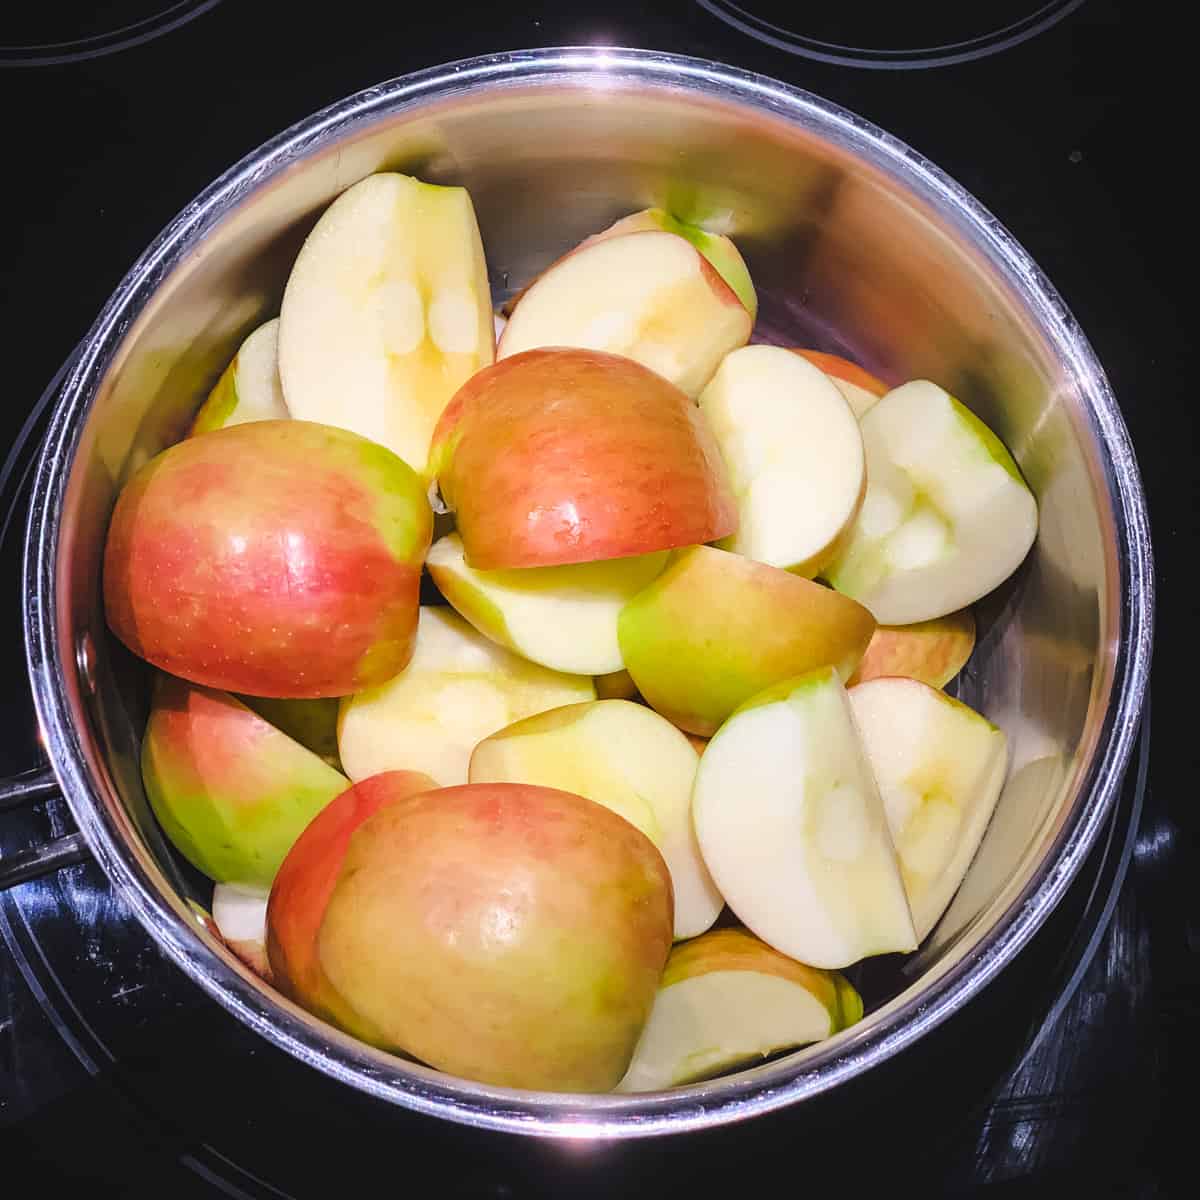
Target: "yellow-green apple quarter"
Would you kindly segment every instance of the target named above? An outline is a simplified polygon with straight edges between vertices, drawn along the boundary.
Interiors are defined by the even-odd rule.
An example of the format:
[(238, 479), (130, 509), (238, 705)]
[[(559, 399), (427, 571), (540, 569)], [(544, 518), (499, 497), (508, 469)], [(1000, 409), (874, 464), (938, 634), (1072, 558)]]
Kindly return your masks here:
[(456, 395), (435, 430), (431, 458), (443, 501), (455, 514), (467, 564), (477, 570), (538, 567), (636, 556), (722, 538), (736, 530), (737, 514), (719, 450), (701, 412), (677, 387), (629, 358), (589, 350), (552, 348), (527, 351), (478, 372)]
[(262, 978), (271, 981), (271, 971), (266, 949), (266, 916), (269, 888), (250, 888), (240, 884), (217, 883), (214, 888), (212, 902), (212, 918), (221, 938), (233, 953)]
[(691, 817), (691, 795), (699, 757), (685, 735), (652, 709), (626, 700), (612, 699), (568, 705), (524, 719), (482, 740), (471, 755), (470, 782), (515, 782), (557, 788), (584, 796), (613, 810), (637, 827), (658, 847), (671, 873), (675, 899), (674, 938), (691, 938), (711, 927), (724, 905), (700, 854)]
[(972, 708), (915, 679), (890, 677), (873, 679), (849, 689), (854, 717), (882, 796), (919, 941), (928, 934), (948, 906), (976, 852), (992, 814), (1007, 771), (1007, 745), (1004, 733)]
[(818, 1042), (857, 1022), (863, 1008), (857, 992), (841, 975), (807, 966), (783, 955), (743, 929), (716, 929), (672, 948), (652, 1010), (628, 1071), (616, 1090), (622, 1092), (664, 1090), (751, 1065), (778, 1052)]
[(345, 695), (388, 679), (409, 661), (415, 636), (421, 566), (430, 541), (433, 516), (420, 478), (393, 453), (348, 431), (297, 420), (242, 423), (191, 437), (158, 454), (132, 477), (118, 497), (107, 535), (103, 585), (108, 626), (129, 649), (161, 669), (197, 683), (242, 694), (294, 699)]
[(678, 553), (660, 576), (623, 608), (617, 626), (625, 666), (647, 703), (684, 731), (709, 737), (740, 704), (772, 684), (824, 665), (833, 665), (844, 680), (856, 668), (876, 626), (869, 612), (847, 597), (807, 579), (718, 548), (696, 545)]
[(738, 508), (738, 530), (722, 542), (724, 549), (812, 578), (835, 556), (859, 510), (866, 488), (865, 457), (858, 422), (841, 394), (826, 374), (799, 355), (775, 346), (757, 345), (740, 348), (727, 355), (698, 399), (727, 465)]
[(624, 604), (653, 580), (666, 565), (668, 551), (626, 558), (539, 568), (480, 571), (467, 566), (461, 537), (454, 532), (433, 543), (425, 564), (437, 587), (452, 606), (480, 632), (531, 661), (558, 671), (586, 674), (607, 674), (623, 668), (617, 637), (617, 619)]
[(525, 659), (485, 637), (447, 607), (421, 607), (414, 657), (408, 667), (387, 683), (343, 700), (339, 716), (338, 737), (341, 760), (349, 777), (357, 782), (383, 771), (406, 769), (424, 772), (442, 786), (467, 783), (471, 752), (483, 738), (522, 718), (563, 705), (596, 699), (592, 677), (552, 671)]
[(350, 783), (327, 763), (228, 694), (163, 675), (156, 680), (141, 755), (142, 775), (150, 805), (171, 842), (190, 863), (214, 881), (263, 889), (268, 887), (291, 845), (312, 818)]
[[(303, 932), (323, 979), (350, 1015), (355, 1033), (463, 1078), (512, 1087), (575, 1092), (609, 1091), (624, 1074), (650, 1010), (671, 943), (672, 900), (670, 876), (659, 852), (640, 831), (602, 805), (560, 790), (501, 783), (445, 788), (387, 800), (331, 847), (335, 854), (310, 858), (321, 878), (320, 888), (295, 888), (294, 897), (306, 907)], [(386, 774), (358, 785), (355, 790), (386, 788)], [(272, 925), (282, 897), (272, 894)]]
[(627, 671), (621, 670), (596, 676), (594, 680), (597, 699), (620, 699), (635, 700), (638, 695), (637, 689)]
[(191, 432), (195, 434), (231, 425), (261, 420), (289, 418), (290, 414), (284, 400), (278, 369), (278, 318), (261, 325), (244, 340), (234, 358), (221, 376), (194, 419)]
[(420, 473), (424, 471), (431, 433), (441, 412), (459, 386), (494, 358), (494, 322), (484, 254), (471, 199), (465, 188), (430, 185), (401, 174), (386, 172), (367, 177), (341, 194), (320, 218), (298, 255), (286, 285), (280, 314), (279, 365), (287, 406), (295, 417), (346, 427), (391, 449)]
[(695, 245), (671, 231), (642, 231), (601, 239), (571, 252), (543, 272), (518, 298), (496, 349), (500, 360), (534, 348), (564, 346), (603, 351), (632, 358), (694, 397), (703, 388), (726, 353), (748, 342), (754, 319), (736, 293)]
[(745, 704), (713, 736), (701, 757), (693, 795), (693, 816), (703, 857), (726, 902), (748, 928), (777, 951), (812, 966), (836, 970), (869, 956), (916, 949), (917, 939), (881, 796), (856, 727), (846, 691), (833, 668), (823, 668), (771, 687)]
[(1037, 504), (1007, 449), (981, 420), (936, 384), (919, 379), (890, 391), (860, 422), (866, 453), (868, 485), (864, 502), (844, 549), (823, 574), (830, 584), (869, 607), (881, 625), (904, 625), (929, 620), (968, 606), (1003, 582), (1022, 563), (1037, 533)]
[(855, 363), (840, 356), (815, 350), (798, 348), (794, 351), (822, 370), (832, 381), (844, 397), (857, 418), (861, 418), (889, 389), (885, 383)]
[(847, 687), (881, 676), (902, 676), (916, 679), (936, 688), (942, 688), (959, 673), (969, 659), (975, 644), (976, 626), (972, 610), (967, 608), (931, 620), (903, 626), (878, 626), (857, 669), (847, 682)]

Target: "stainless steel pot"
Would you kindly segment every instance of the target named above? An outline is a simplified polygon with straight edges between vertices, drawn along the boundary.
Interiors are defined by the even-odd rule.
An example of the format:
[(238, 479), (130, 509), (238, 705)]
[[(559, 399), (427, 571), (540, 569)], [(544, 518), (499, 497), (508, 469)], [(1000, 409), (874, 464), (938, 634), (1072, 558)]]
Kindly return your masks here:
[[(25, 558), (28, 663), (38, 715), (56, 777), (89, 848), (165, 955), (240, 1019), (305, 1062), (380, 1099), (476, 1126), (567, 1136), (619, 1137), (698, 1129), (798, 1102), (872, 1068), (962, 1007), (1014, 958), (1062, 896), (1110, 809), (1134, 739), (1150, 659), (1152, 592), (1149, 530), (1136, 464), (1118, 409), (1088, 343), (1039, 269), (988, 212), (917, 153), (851, 113), (772, 80), (689, 58), (630, 50), (565, 49), (498, 55), (437, 68), (366, 90), (299, 124), (244, 159), (189, 205), (144, 253), (103, 310), (70, 374), (38, 461)], [(727, 226), (746, 253), (761, 296), (760, 337), (848, 352), (891, 382), (924, 375), (948, 387), (983, 416), (1012, 448), (1041, 505), (1039, 542), (1020, 575), (980, 608), (980, 644), (960, 692), (1008, 730), (1014, 752), (1010, 777), (984, 845), (946, 918), (896, 976), (895, 996), (831, 1041), (727, 1078), (650, 1096), (558, 1096), (477, 1086), (378, 1052), (324, 1025), (265, 987), (208, 934), (196, 916), (190, 882), (154, 825), (136, 768), (146, 677), (105, 634), (98, 582), (106, 520), (123, 479), (173, 438), (245, 333), (277, 305), (292, 257), (317, 214), (342, 188), (384, 167), (468, 186), (478, 211), (498, 299), (520, 286), (553, 256), (621, 214), (653, 203)], [(50, 863), (78, 852), (70, 841), (44, 849)]]

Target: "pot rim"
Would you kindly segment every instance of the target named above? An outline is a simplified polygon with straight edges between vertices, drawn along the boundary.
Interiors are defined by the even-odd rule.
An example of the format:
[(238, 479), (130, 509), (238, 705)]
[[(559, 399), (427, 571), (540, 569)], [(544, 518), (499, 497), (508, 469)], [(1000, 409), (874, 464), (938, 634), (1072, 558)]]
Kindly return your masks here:
[[(965, 1006), (1025, 946), (1066, 892), (1112, 809), (1135, 739), (1149, 672), (1154, 591), (1148, 515), (1134, 452), (1115, 398), (1091, 347), (1057, 292), (1008, 231), (962, 187), (901, 141), (839, 106), (765, 76), (696, 58), (654, 51), (608, 47), (560, 47), (481, 56), (423, 70), (360, 91), (291, 126), (228, 169), (167, 225), (122, 280), (91, 329), (66, 381), (37, 462), (27, 524), (24, 569), (26, 651), (34, 701), (47, 752), (72, 814), (101, 867), (165, 954), (212, 997), (262, 1036), (302, 1061), (377, 1098), (474, 1127), (566, 1138), (616, 1138), (703, 1129), (767, 1112), (818, 1094), (888, 1059)], [(956, 227), (1030, 310), (1085, 401), (1083, 415), (1098, 449), (1116, 534), (1119, 630), (1108, 709), (1080, 778), (1077, 798), (1058, 837), (987, 934), (961, 953), (951, 949), (921, 986), (912, 986), (878, 1010), (869, 1028), (852, 1028), (804, 1052), (736, 1075), (663, 1093), (575, 1096), (492, 1087), (454, 1078), (376, 1050), (318, 1021), (263, 985), (196, 925), (195, 914), (173, 893), (148, 853), (134, 844), (88, 755), (74, 720), (70, 681), (79, 667), (59, 638), (59, 539), (64, 498), (86, 416), (125, 333), (167, 275), (229, 209), (265, 181), (336, 137), (372, 121), (480, 88), (565, 84), (586, 88), (637, 85), (739, 104), (812, 130), (885, 172)]]

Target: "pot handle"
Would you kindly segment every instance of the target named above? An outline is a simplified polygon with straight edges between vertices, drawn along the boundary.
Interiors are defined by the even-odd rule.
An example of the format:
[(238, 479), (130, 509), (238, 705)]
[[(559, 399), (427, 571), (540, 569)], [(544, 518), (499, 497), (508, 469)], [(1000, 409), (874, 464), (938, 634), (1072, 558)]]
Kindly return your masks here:
[[(88, 856), (88, 849), (82, 835), (78, 832), (57, 837), (14, 854), (0, 856), (0, 891), (59, 869), (65, 866), (85, 861)], [(27, 804), (59, 794), (58, 782), (47, 767), (0, 780), (0, 813)]]

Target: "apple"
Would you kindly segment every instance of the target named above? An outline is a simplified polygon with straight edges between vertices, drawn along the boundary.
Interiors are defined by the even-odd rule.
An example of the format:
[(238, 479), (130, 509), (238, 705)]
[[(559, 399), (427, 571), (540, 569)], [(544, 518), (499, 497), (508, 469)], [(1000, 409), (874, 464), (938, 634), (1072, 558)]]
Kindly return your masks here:
[(573, 251), (545, 270), (516, 301), (497, 348), (498, 361), (535, 348), (569, 346), (618, 354), (635, 360), (695, 397), (711, 377), (724, 354), (748, 341), (754, 321), (740, 298), (696, 246), (672, 231), (642, 231), (601, 239)]
[(106, 539), (103, 588), (107, 620), (113, 632), (131, 651), (163, 670), (197, 683), (238, 693), (293, 699), (343, 695), (386, 681), (409, 661), (415, 632), (421, 564), (430, 541), (432, 518), (425, 490), (416, 474), (391, 452), (349, 432), (298, 420), (245, 423), (190, 437), (159, 454), (135, 473), (118, 497)]
[(164, 675), (157, 677), (141, 753), (142, 775), (150, 805), (173, 846), (196, 868), (215, 881), (262, 889), (268, 887), (289, 848), (310, 820), (350, 783), (320, 758), (229, 695)]
[(903, 625), (934, 619), (969, 605), (1002, 583), (1021, 564), (1037, 533), (1037, 504), (1006, 448), (982, 421), (936, 384), (919, 379), (890, 391), (860, 422), (866, 452), (868, 484), (863, 505), (843, 551), (823, 573), (828, 582), (870, 609), (880, 624)]
[(866, 487), (865, 461), (862, 438), (853, 412), (826, 374), (799, 355), (772, 345), (753, 345), (728, 353), (698, 400), (725, 459), (738, 508), (738, 530), (722, 542), (724, 549), (812, 578), (837, 554), (861, 505)]
[(517, 720), (551, 708), (596, 698), (591, 677), (555, 672), (530, 662), (486, 638), (449, 608), (421, 607), (414, 656), (407, 668), (386, 684), (343, 700), (339, 714), (338, 737), (341, 760), (349, 777), (357, 782), (383, 771), (403, 769), (425, 772), (442, 786), (467, 783), (470, 754), (479, 741)]
[(494, 322), (484, 253), (470, 196), (465, 188), (431, 185), (401, 174), (386, 172), (369, 176), (343, 192), (324, 213), (304, 243), (288, 279), (281, 307), (279, 334), (279, 368), (287, 406), (295, 417), (342, 426), (388, 447), (419, 472), (424, 471), (431, 433), (438, 417), (459, 386), (494, 358)]
[(481, 633), (529, 660), (557, 671), (586, 674), (608, 674), (623, 669), (617, 637), (617, 619), (623, 605), (665, 568), (668, 551), (627, 558), (517, 570), (479, 571), (466, 565), (462, 540), (455, 532), (436, 541), (426, 559), (426, 567), (441, 592), (451, 605)]
[(881, 676), (903, 676), (916, 679), (940, 689), (956, 676), (969, 660), (975, 643), (976, 627), (972, 609), (966, 608), (932, 620), (904, 626), (878, 626), (858, 667), (847, 681), (847, 687)]
[(467, 564), (476, 570), (539, 567), (636, 556), (722, 538), (736, 530), (737, 515), (721, 456), (701, 413), (678, 388), (631, 359), (590, 350), (553, 348), (527, 351), (480, 371), (460, 390), (440, 419), (430, 456), (444, 503), (455, 512)]
[(191, 433), (196, 434), (232, 425), (267, 419), (287, 419), (290, 415), (284, 400), (278, 369), (278, 318), (261, 325), (244, 340), (234, 358), (221, 376), (194, 419)]
[(745, 925), (778, 952), (813, 966), (837, 970), (868, 956), (916, 949), (917, 939), (882, 800), (852, 716), (850, 702), (836, 671), (826, 666), (767, 689), (743, 705), (714, 735), (701, 757), (693, 795), (693, 816), (703, 858), (727, 903)]
[(884, 803), (918, 939), (923, 940), (946, 909), (973, 858), (989, 822), (1005, 778), (1007, 763), (1007, 741), (1003, 732), (965, 704), (918, 680), (898, 677), (875, 678), (849, 689), (851, 708)]
[(770, 685), (823, 665), (834, 665), (842, 678), (847, 678), (860, 661), (876, 626), (867, 609), (830, 589), (796, 575), (717, 548), (698, 545), (679, 552), (661, 575), (623, 608), (618, 623), (619, 642), (627, 670), (647, 703), (684, 731), (708, 737), (741, 704)]
[(691, 938), (712, 926), (724, 904), (699, 853), (691, 818), (691, 794), (699, 757), (683, 733), (649, 708), (626, 700), (610, 699), (565, 706), (524, 719), (482, 740), (471, 755), (469, 774), (471, 783), (506, 782), (530, 784), (573, 792), (608, 807), (634, 825), (659, 848), (670, 871), (675, 895), (674, 938)]
[(270, 982), (272, 977), (266, 949), (266, 915), (269, 891), (265, 889), (247, 888), (237, 884), (217, 883), (214, 888), (212, 900), (212, 919), (219, 935), (233, 953), (262, 978)]
[(861, 419), (889, 389), (888, 385), (856, 364), (838, 355), (807, 349), (796, 348), (794, 352), (800, 355), (819, 368), (830, 378), (846, 400), (857, 419)]
[(813, 968), (784, 956), (742, 929), (717, 929), (672, 948), (652, 1010), (627, 1073), (616, 1090), (620, 1092), (656, 1091), (674, 1087), (754, 1064), (772, 1054), (820, 1041), (855, 1023), (862, 1015), (862, 999), (842, 975)]
[[(346, 835), (330, 841), (324, 853), (307, 846), (311, 887), (297, 870), (290, 895), (306, 914), (282, 936), (303, 939), (305, 953), (353, 1020), (352, 1031), (386, 1049), (398, 1049), (453, 1075), (501, 1086), (572, 1092), (608, 1091), (623, 1077), (650, 1009), (671, 942), (672, 900), (670, 876), (659, 852), (636, 828), (601, 805), (560, 790), (501, 783), (446, 788), (387, 799)], [(272, 932), (287, 900), (277, 888), (271, 899)], [(386, 790), (390, 776), (384, 774), (354, 789)]]
[(379, 1029), (353, 1010), (326, 978), (318, 952), (317, 939), (324, 913), (335, 886), (351, 838), (360, 825), (384, 805), (437, 788), (434, 780), (418, 772), (394, 771), (375, 776), (343, 791), (303, 830), (283, 862), (269, 891), (266, 922), (266, 950), (273, 983), (285, 994), (307, 1010), (365, 1040), (378, 1044), (383, 1036)]
[(618, 671), (596, 676), (594, 680), (597, 699), (622, 699), (633, 700), (638, 697), (637, 688), (627, 671), (623, 669)]
[(321, 758), (336, 770), (342, 771), (337, 746), (337, 724), (339, 701), (336, 697), (307, 700), (291, 700), (243, 695), (236, 697), (266, 720)]

